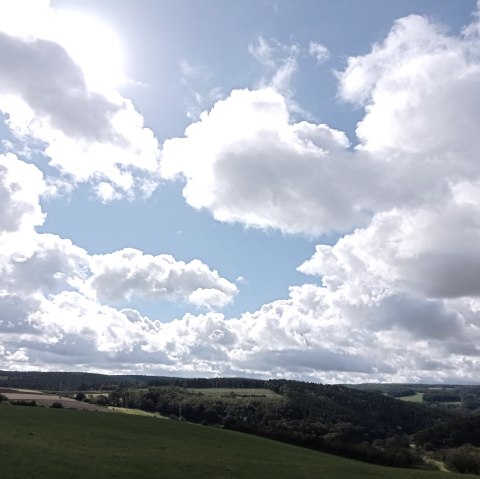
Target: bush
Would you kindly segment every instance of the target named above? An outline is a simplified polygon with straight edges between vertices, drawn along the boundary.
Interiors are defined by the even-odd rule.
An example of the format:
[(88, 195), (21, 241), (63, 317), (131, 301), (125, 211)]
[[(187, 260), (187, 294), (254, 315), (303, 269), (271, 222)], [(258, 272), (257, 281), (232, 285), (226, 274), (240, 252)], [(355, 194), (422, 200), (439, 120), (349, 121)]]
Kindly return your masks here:
[(480, 474), (480, 450), (469, 445), (466, 445), (461, 447), (447, 450), (445, 459), (448, 466), (454, 470), (461, 473)]
[(23, 406), (36, 407), (37, 405), (36, 401), (32, 400), (33, 401), (18, 400), (16, 401), (11, 401), (11, 404), (16, 405)]
[(236, 423), (236, 419), (232, 416), (228, 415), (223, 418), (223, 426), (228, 429), (230, 429), (234, 427)]
[(50, 407), (51, 408), (64, 408), (63, 404), (61, 402), (57, 402), (57, 400), (55, 403), (54, 401)]
[(93, 402), (98, 405), (101, 406), (106, 406), (108, 403), (108, 399), (105, 395), (101, 395), (96, 397), (95, 397)]
[(211, 424), (217, 424), (221, 422), (221, 419), (216, 409), (211, 408), (209, 408), (205, 410), (204, 415), (204, 420)]

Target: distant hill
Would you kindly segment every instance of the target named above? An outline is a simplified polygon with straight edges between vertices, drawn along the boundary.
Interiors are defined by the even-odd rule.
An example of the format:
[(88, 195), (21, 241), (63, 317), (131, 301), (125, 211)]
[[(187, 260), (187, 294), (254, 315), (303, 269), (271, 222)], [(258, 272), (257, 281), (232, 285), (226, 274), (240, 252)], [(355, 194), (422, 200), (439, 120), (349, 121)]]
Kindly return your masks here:
[(109, 375), (81, 372), (50, 372), (28, 371), (0, 371), (0, 386), (8, 387), (55, 391), (77, 391), (102, 390), (110, 390), (122, 385), (143, 387), (167, 385), (172, 386), (208, 388), (209, 387), (227, 387), (250, 388), (264, 387), (267, 381), (247, 378), (190, 378), (155, 376), (139, 375)]

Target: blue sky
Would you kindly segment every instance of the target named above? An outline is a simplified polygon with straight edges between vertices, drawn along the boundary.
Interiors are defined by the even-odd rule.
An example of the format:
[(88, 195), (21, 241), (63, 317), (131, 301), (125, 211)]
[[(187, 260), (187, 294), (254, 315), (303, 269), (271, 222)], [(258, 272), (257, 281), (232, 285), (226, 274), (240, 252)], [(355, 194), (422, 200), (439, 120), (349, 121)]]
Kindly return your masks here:
[(25, 0), (0, 4), (0, 113), (0, 200), (4, 205), (0, 220), (0, 305), (0, 369), (58, 369), (184, 375), (228, 375), (299, 378), (320, 381), (475, 381), (480, 367), (480, 353), (475, 339), (480, 333), (478, 274), (480, 229), (477, 224), (480, 173), (476, 151), (478, 116), (474, 110), (480, 85), (480, 45), (477, 6), (474, 1), (241, 1)]

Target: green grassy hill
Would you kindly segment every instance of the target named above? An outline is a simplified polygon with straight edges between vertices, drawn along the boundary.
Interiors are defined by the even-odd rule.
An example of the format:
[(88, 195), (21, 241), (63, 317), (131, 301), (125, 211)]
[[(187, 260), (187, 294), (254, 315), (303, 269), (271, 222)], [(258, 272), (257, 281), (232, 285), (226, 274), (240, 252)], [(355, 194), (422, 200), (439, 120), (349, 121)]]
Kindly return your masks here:
[(38, 479), (60, 477), (65, 479), (86, 478), (160, 478), (164, 479), (229, 478), (299, 479), (303, 478), (344, 479), (380, 478), (397, 479), (457, 479), (477, 476), (385, 468), (312, 451), (257, 437), (229, 431), (149, 417), (132, 416), (119, 414), (61, 410), (5, 405), (0, 405), (0, 474), (3, 479)]

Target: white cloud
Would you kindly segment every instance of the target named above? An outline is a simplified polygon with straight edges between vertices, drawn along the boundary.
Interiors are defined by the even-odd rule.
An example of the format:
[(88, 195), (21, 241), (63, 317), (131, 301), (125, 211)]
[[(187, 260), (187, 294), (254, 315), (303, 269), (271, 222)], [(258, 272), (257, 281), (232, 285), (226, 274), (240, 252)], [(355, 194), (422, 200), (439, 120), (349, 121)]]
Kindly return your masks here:
[(203, 69), (199, 64), (194, 64), (190, 61), (184, 58), (178, 62), (180, 69), (182, 77), (182, 81), (187, 82), (188, 80), (195, 79), (205, 73), (204, 67)]
[(29, 358), (23, 349), (22, 349), (15, 351), (12, 355), (7, 352), (6, 356), (8, 361), (17, 362), (28, 362)]
[[(248, 374), (263, 377), (299, 377), (320, 381), (385, 380), (396, 381), (429, 380), (449, 380), (456, 372), (455, 367), (462, 367), (462, 379), (474, 381), (478, 370), (478, 328), (468, 324), (464, 316), (437, 301), (426, 301), (420, 298), (390, 295), (352, 303), (350, 299), (324, 287), (305, 285), (291, 289), (290, 298), (265, 305), (259, 311), (229, 320), (216, 313), (194, 316), (187, 314), (183, 319), (164, 324), (143, 317), (133, 310), (117, 310), (75, 292), (63, 292), (45, 301), (30, 314), (28, 322), (33, 329), (20, 334), (11, 331), (3, 336), (5, 351), (25, 351), (32, 365), (48, 365), (52, 368), (67, 364), (71, 367), (129, 371), (147, 370), (151, 373), (226, 375)], [(473, 315), (473, 305), (464, 304), (464, 309)], [(8, 367), (18, 367), (11, 360)]]
[(464, 317), (436, 301), (427, 301), (415, 297), (386, 296), (382, 299), (354, 304), (346, 297), (340, 297), (327, 289), (312, 285), (292, 288), (290, 298), (265, 305), (257, 312), (234, 319), (227, 320), (221, 315), (211, 313), (199, 316), (186, 315), (183, 319), (162, 325), (148, 336), (148, 351), (153, 354), (158, 351), (167, 352), (172, 364), (156, 364), (154, 371), (174, 370), (194, 374), (244, 374), (268, 377), (301, 377), (318, 381), (387, 380), (393, 381), (432, 380), (448, 380), (457, 365), (463, 364), (462, 376), (468, 380), (476, 380), (478, 331), (467, 324)]
[(326, 61), (330, 58), (330, 52), (328, 48), (322, 44), (315, 42), (310, 42), (309, 47), (309, 54), (316, 59), (317, 63), (318, 64), (322, 63)]
[(224, 96), (223, 89), (218, 86), (214, 86), (212, 73), (204, 66), (198, 63), (197, 64), (184, 58), (178, 62), (181, 78), (181, 82), (185, 87), (184, 101), (186, 108), (186, 114), (189, 119), (193, 121), (198, 120), (202, 112)]
[(2, 276), (0, 283), (0, 288), (14, 294), (21, 294), (27, 296), (34, 293), (41, 292), (47, 295), (65, 289), (78, 288), (88, 276), (88, 255), (84, 250), (72, 244), (70, 240), (62, 239), (55, 235), (43, 234), (35, 234), (28, 237), (18, 233), (4, 237), (0, 244), (2, 248), (0, 255), (0, 269)]
[[(141, 323), (129, 321), (126, 315), (108, 306), (102, 305), (76, 292), (62, 292), (55, 296), (51, 300), (43, 302), (39, 309), (30, 316), (30, 320), (35, 326), (48, 333), (44, 338), (45, 343), (56, 345), (62, 345), (65, 334), (69, 340), (79, 340), (81, 346), (89, 345), (90, 351), (95, 350), (101, 353), (110, 353), (126, 351), (132, 351), (136, 343), (143, 340)], [(72, 351), (73, 354), (85, 354), (84, 351)]]
[(419, 16), (412, 15), (397, 21), (385, 41), (375, 46), (369, 55), (349, 58), (346, 70), (339, 75), (341, 96), (345, 99), (365, 106), (366, 115), (356, 128), (363, 149), (383, 154), (391, 150), (392, 154), (427, 154), (432, 160), (438, 155), (463, 167), (465, 162), (471, 163), (472, 156), (478, 147), (478, 136), (475, 129), (479, 121), (479, 114), (471, 106), (479, 101), (480, 68), (478, 32), (459, 37), (448, 36), (438, 26)]
[[(338, 74), (342, 98), (365, 106), (365, 116), (356, 129), (360, 143), (351, 151), (345, 134), (327, 126), (304, 122), (294, 123), (291, 103), (275, 87), (233, 91), (229, 97), (217, 103), (186, 129), (185, 137), (168, 140), (163, 145), (161, 171), (166, 178), (182, 177), (186, 181), (184, 195), (188, 203), (196, 208), (207, 208), (219, 221), (240, 222), (250, 227), (275, 228), (285, 232), (315, 235), (330, 231), (344, 231), (357, 226), (364, 226), (374, 213), (397, 208), (426, 208), (450, 195), (459, 183), (477, 181), (480, 172), (476, 158), (479, 147), (477, 129), (479, 117), (472, 105), (477, 104), (480, 84), (479, 36), (471, 27), (462, 37), (449, 37), (441, 29), (422, 17), (411, 16), (397, 21), (385, 41), (374, 46), (370, 55), (349, 58), (346, 71)], [(273, 57), (274, 47), (261, 36), (254, 51), (266, 63)], [(275, 72), (282, 78), (282, 67), (289, 68), (287, 62)]]
[[(71, 30), (59, 27), (65, 24), (65, 18), (49, 7), (47, 2), (21, 2), (30, 8), (33, 3), (37, 15), (35, 25), (29, 21), (29, 15), (14, 7), (12, 2), (4, 2), (0, 7), (0, 48), (2, 52), (0, 80), (0, 110), (8, 116), (7, 125), (15, 135), (27, 145), (34, 144), (36, 150), (48, 157), (51, 165), (75, 183), (90, 182), (97, 185), (96, 189), (104, 201), (121, 196), (131, 197), (136, 194), (149, 195), (158, 179), (158, 143), (152, 131), (144, 127), (143, 118), (135, 109), (130, 101), (116, 92), (114, 82), (107, 85), (93, 81), (82, 61), (98, 54), (96, 50), (72, 57), (72, 53), (81, 43), (79, 38), (73, 46)], [(106, 195), (106, 184), (110, 185), (110, 193)], [(105, 65), (110, 60), (105, 57)]]
[(254, 43), (249, 44), (249, 51), (269, 73), (266, 78), (262, 78), (260, 82), (261, 88), (270, 87), (290, 97), (292, 96), (291, 85), (292, 79), (298, 68), (297, 58), (301, 50), (297, 44), (286, 45), (274, 39), (268, 41), (260, 34)]
[(76, 246), (69, 240), (48, 234), (13, 232), (0, 237), (0, 290), (10, 297), (27, 298), (33, 296), (39, 298), (68, 291), (76, 291), (88, 297), (104, 303), (125, 301), (137, 297), (184, 302), (203, 308), (220, 308), (232, 301), (237, 291), (237, 287), (197, 259), (187, 263), (175, 260), (171, 255), (147, 255), (135, 249), (126, 249), (108, 254), (91, 256), (84, 250)]
[(356, 276), (362, 270), (360, 282), (368, 289), (376, 287), (390, 290), (421, 294), (429, 298), (446, 298), (480, 296), (478, 269), (480, 264), (480, 226), (475, 218), (479, 206), (452, 204), (442, 204), (434, 209), (411, 211), (395, 210), (378, 214), (367, 228), (356, 230), (353, 234), (343, 237), (333, 247), (324, 245), (318, 246), (314, 257), (299, 268), (303, 273), (320, 275), (324, 284), (334, 289), (336, 285)]
[(161, 171), (165, 178), (183, 177), (186, 181), (183, 193), (187, 202), (196, 209), (208, 208), (217, 220), (228, 222), (240, 222), (250, 227), (276, 228), (289, 233), (317, 234), (333, 229), (349, 229), (352, 225), (366, 221), (362, 206), (354, 203), (355, 185), (365, 174), (349, 157), (348, 140), (345, 134), (321, 124), (317, 125), (305, 122), (292, 124), (285, 98), (272, 88), (258, 90), (236, 90), (225, 100), (217, 102), (210, 112), (202, 115), (200, 120), (187, 128), (184, 138), (167, 140), (163, 145)]
[(273, 58), (274, 53), (275, 49), (262, 35), (259, 35), (256, 40), (256, 43), (249, 44), (248, 48), (250, 53), (262, 64), (269, 67), (274, 67), (276, 63)]
[(39, 196), (46, 191), (42, 173), (34, 166), (18, 160), (14, 154), (0, 155), (0, 239), (2, 232), (30, 229), (43, 223), (44, 217), (39, 204)]
[(194, 260), (189, 263), (177, 261), (170, 255), (151, 256), (134, 249), (126, 249), (109, 254), (96, 255), (91, 258), (90, 265), (93, 274), (89, 282), (99, 299), (105, 301), (116, 301), (124, 299), (130, 299), (132, 295), (137, 295), (160, 299), (165, 298), (176, 299), (199, 306), (214, 307), (222, 307), (229, 303), (237, 292), (237, 287), (225, 279), (220, 277), (217, 271), (212, 271), (203, 263), (198, 260)]
[(0, 32), (0, 48), (2, 52), (2, 74), (0, 78), (0, 88), (3, 95), (13, 95), (23, 99), (32, 110), (33, 115), (43, 118), (50, 123), (53, 128), (62, 131), (65, 135), (75, 138), (100, 142), (118, 140), (111, 125), (111, 119), (121, 106), (108, 101), (103, 95), (88, 91), (81, 68), (75, 64), (60, 44), (41, 39), (25, 39)]
[(334, 230), (340, 231), (365, 224), (371, 212), (399, 206), (417, 206), (440, 199), (449, 191), (452, 182), (477, 172), (469, 142), (464, 145), (469, 158), (460, 151), (453, 156), (451, 151), (429, 155), (418, 152), (391, 150), (376, 154), (363, 145), (353, 152), (348, 149), (349, 143), (344, 133), (332, 129), (327, 126), (304, 122), (293, 123), (287, 100), (272, 88), (257, 90), (236, 90), (226, 100), (218, 101), (209, 113), (204, 113), (199, 120), (188, 127), (183, 138), (167, 140), (163, 145), (161, 171), (165, 178), (183, 177), (186, 181), (184, 195), (188, 203), (197, 209), (206, 208), (220, 221), (239, 222), (251, 227), (276, 228), (289, 233), (319, 234)]

